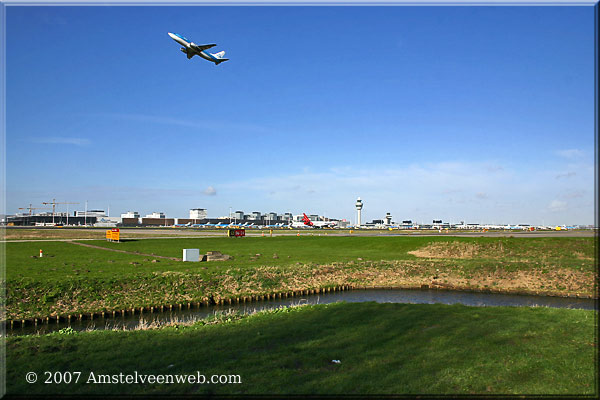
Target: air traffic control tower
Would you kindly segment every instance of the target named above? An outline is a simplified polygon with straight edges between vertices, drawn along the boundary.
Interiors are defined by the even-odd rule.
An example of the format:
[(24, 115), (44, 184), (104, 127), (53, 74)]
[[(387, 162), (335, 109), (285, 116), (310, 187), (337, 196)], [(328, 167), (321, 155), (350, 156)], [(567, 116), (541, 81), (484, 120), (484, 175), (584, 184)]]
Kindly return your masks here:
[(355, 205), (357, 210), (357, 227), (360, 227), (361, 223), (361, 212), (363, 205), (362, 201), (359, 196), (359, 198), (357, 200)]

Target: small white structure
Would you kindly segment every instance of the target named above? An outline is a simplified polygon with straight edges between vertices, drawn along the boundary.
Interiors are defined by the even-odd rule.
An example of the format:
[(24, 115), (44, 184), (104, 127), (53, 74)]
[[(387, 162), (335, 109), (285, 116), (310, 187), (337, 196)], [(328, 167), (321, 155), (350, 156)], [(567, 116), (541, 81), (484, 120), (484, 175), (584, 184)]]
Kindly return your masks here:
[(199, 262), (200, 260), (200, 254), (199, 249), (183, 249), (183, 261), (186, 262), (186, 261), (193, 262)]
[(126, 213), (121, 214), (121, 218), (139, 218), (140, 216), (139, 212), (135, 211), (129, 211)]
[(146, 215), (145, 218), (160, 218), (158, 219), (166, 218), (165, 214), (162, 212), (153, 212), (153, 213)]
[(197, 208), (195, 209), (190, 209), (189, 216), (190, 219), (206, 219), (207, 217), (207, 209)]
[(75, 217), (106, 217), (106, 213), (102, 210), (89, 210), (85, 211), (75, 211)]

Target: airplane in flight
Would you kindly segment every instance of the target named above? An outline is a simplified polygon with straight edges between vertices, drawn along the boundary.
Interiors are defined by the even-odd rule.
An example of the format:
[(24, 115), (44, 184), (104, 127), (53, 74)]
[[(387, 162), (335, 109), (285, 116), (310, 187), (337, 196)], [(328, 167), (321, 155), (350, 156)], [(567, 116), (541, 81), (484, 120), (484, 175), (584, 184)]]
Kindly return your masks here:
[(292, 228), (304, 227), (315, 228), (332, 228), (338, 224), (334, 221), (311, 221), (309, 217), (303, 212), (303, 218), (299, 221), (293, 221), (291, 225)]
[(224, 58), (225, 50), (214, 54), (205, 52), (205, 50), (209, 49), (217, 45), (215, 44), (197, 45), (179, 34), (167, 32), (169, 36), (178, 43), (183, 46), (180, 50), (186, 54), (188, 59), (190, 59), (195, 55), (197, 55), (204, 59), (212, 62), (217, 65), (230, 59)]

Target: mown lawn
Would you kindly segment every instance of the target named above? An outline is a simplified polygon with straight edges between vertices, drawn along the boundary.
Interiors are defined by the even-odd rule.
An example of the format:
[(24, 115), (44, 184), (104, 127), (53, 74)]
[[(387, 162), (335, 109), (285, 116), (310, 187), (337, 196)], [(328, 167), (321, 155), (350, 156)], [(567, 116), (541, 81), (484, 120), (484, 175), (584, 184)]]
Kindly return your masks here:
[[(258, 394), (536, 394), (591, 395), (596, 393), (597, 340), (595, 334), (595, 311), (537, 308), (489, 307), (480, 308), (457, 305), (412, 305), (363, 303), (359, 304), (337, 303), (336, 304), (300, 307), (243, 317), (222, 317), (222, 323), (141, 331), (104, 331), (7, 338), (7, 388), (9, 394), (131, 394), (135, 393)], [(240, 376), (242, 383), (226, 385), (172, 384), (85, 384), (90, 374), (133, 374), (135, 370), (140, 374), (233, 374)], [(44, 371), (81, 371), (81, 381), (76, 384), (43, 384)], [(25, 374), (35, 371), (41, 380), (34, 384), (25, 383)]]
[[(369, 237), (359, 236), (341, 237), (329, 236), (324, 233), (302, 232), (300, 237), (277, 237), (217, 238), (150, 240), (132, 240), (121, 243), (114, 243), (103, 241), (93, 242), (94, 245), (173, 257), (182, 257), (182, 248), (200, 248), (201, 253), (215, 250), (235, 256), (237, 265), (257, 265), (256, 260), (250, 259), (257, 253), (269, 257), (276, 253), (280, 258), (276, 261), (269, 260), (270, 265), (281, 265), (296, 261), (322, 263), (351, 261), (360, 258), (364, 260), (415, 260), (415, 256), (408, 253), (423, 247), (440, 243), (461, 244), (465, 247), (475, 248), (476, 256), (459, 262), (467, 264), (474, 262), (490, 264), (501, 261), (508, 265), (524, 268), (542, 264), (549, 260), (558, 267), (593, 269), (594, 249), (594, 238), (543, 237), (539, 238), (481, 237), (431, 237), (405, 236)], [(456, 263), (458, 254), (447, 253)]]

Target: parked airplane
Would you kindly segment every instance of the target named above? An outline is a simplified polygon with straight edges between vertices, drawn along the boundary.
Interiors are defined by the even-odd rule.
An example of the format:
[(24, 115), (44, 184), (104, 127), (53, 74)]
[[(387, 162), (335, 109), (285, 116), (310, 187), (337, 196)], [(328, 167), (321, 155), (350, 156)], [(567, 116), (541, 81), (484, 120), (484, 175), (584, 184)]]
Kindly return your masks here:
[(285, 223), (279, 223), (277, 224), (273, 224), (265, 225), (261, 226), (261, 229), (273, 229), (282, 228), (284, 224)]
[(338, 222), (330, 221), (311, 221), (309, 217), (303, 212), (303, 217), (301, 221), (292, 221), (291, 227), (294, 228), (302, 227), (319, 228), (330, 228), (336, 226)]
[(186, 54), (188, 59), (190, 59), (195, 55), (197, 55), (204, 59), (213, 62), (216, 66), (222, 62), (227, 61), (230, 59), (224, 58), (225, 50), (214, 54), (210, 53), (207, 53), (204, 51), (217, 45), (215, 44), (197, 45), (184, 37), (178, 34), (168, 33), (171, 38), (184, 47), (180, 50)]

